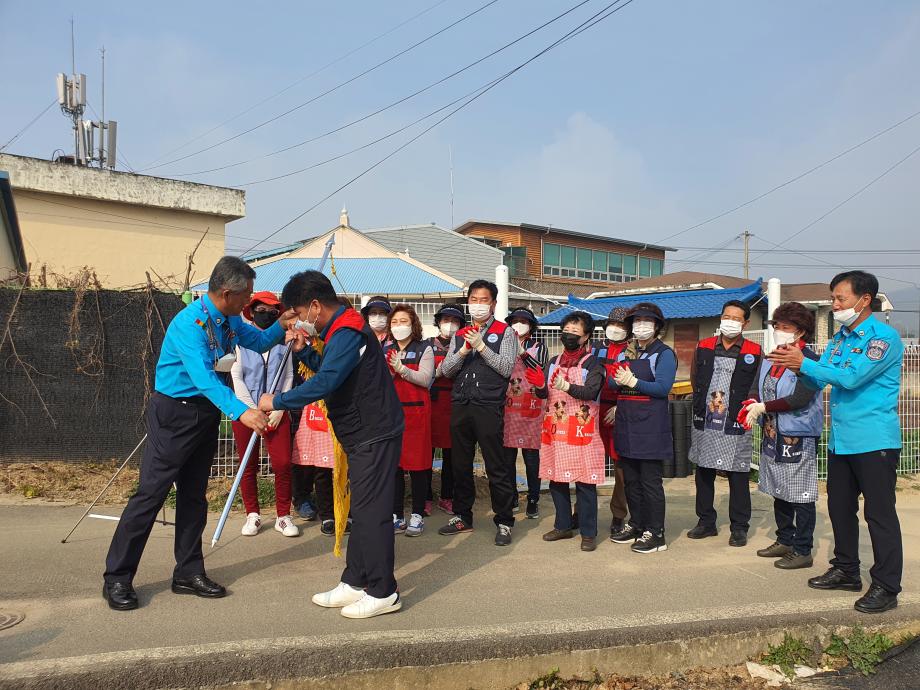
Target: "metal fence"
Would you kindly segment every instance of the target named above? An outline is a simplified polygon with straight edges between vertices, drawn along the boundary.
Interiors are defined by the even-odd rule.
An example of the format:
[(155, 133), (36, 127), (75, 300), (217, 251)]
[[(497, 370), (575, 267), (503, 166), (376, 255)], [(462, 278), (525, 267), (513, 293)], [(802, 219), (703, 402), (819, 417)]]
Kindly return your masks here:
[[(901, 391), (899, 401), (899, 410), (902, 432), (902, 449), (898, 473), (903, 474), (920, 473), (920, 345), (906, 345), (903, 358)], [(224, 419), (221, 424), (219, 446), (212, 473), (216, 475), (228, 475), (234, 473), (238, 460), (237, 452), (229, 420)], [(825, 407), (825, 431), (819, 442), (818, 455), (819, 479), (827, 479), (827, 431), (830, 417), (829, 390), (823, 392)], [(562, 350), (559, 340), (559, 327), (541, 327), (537, 337), (546, 344), (551, 357)], [(430, 323), (437, 305), (420, 304), (415, 306), (421, 309), (420, 316), (424, 323)], [(266, 448), (261, 443), (260, 470), (264, 475), (271, 472)], [(753, 437), (753, 461), (755, 466), (759, 461), (760, 436), (757, 428)], [(613, 466), (608, 462), (607, 472), (608, 478), (613, 476)], [(812, 346), (819, 355), (823, 352), (824, 346)], [(594, 337), (601, 338), (602, 332), (597, 330)], [(757, 340), (757, 334), (752, 333), (753, 339)], [(873, 433), (870, 428), (865, 433)]]

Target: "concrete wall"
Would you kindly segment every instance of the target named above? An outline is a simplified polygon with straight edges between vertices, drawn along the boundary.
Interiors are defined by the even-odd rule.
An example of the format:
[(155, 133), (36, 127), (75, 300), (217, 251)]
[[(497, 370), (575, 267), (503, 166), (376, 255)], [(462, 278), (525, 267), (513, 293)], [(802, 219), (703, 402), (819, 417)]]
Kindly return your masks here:
[(107, 288), (117, 289), (145, 284), (145, 271), (150, 270), (152, 278), (175, 276), (177, 286), (183, 280), (188, 256), (207, 229), (207, 235), (196, 253), (191, 282), (206, 279), (217, 260), (224, 254), (225, 217), (82, 198), (66, 198), (59, 195), (14, 190), (26, 258), (32, 265), (33, 280), (40, 272), (43, 264), (49, 273), (71, 274), (86, 266), (96, 271), (101, 284)]
[(206, 236), (196, 254), (192, 280), (206, 278), (217, 260), (224, 254), (225, 224), (245, 215), (245, 193), (240, 190), (68, 164), (0, 153), (0, 170), (8, 171), (18, 213), (26, 260), (31, 263), (33, 276), (39, 275), (43, 265), (50, 273), (71, 274), (85, 266), (95, 271), (102, 285), (107, 288), (124, 288), (145, 284), (145, 271), (150, 270), (155, 282), (158, 274), (172, 287), (180, 287), (184, 278), (188, 256), (206, 230)]

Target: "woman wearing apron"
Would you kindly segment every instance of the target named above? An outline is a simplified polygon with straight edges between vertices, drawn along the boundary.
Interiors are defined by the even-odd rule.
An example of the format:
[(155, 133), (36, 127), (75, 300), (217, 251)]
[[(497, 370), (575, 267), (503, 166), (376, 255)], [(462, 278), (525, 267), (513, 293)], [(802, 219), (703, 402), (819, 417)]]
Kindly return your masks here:
[(594, 551), (596, 547), (597, 525), (597, 485), (604, 481), (604, 447), (600, 436), (599, 395), (605, 379), (605, 369), (592, 353), (590, 339), (594, 324), (591, 315), (577, 310), (565, 316), (562, 321), (561, 340), (565, 351), (552, 359), (546, 374), (540, 369), (526, 369), (525, 376), (530, 384), (537, 388), (536, 395), (546, 401), (546, 415), (543, 420), (540, 453), (540, 478), (548, 480), (555, 511), (554, 529), (542, 536), (545, 541), (556, 541), (573, 537), (573, 527), (570, 485), (575, 482), (576, 500), (582, 551)]
[[(440, 375), (440, 366), (450, 349), (454, 337), (459, 329), (466, 325), (466, 318), (462, 305), (452, 303), (443, 305), (434, 317), (434, 324), (439, 330), (439, 334), (429, 339), (434, 358), (435, 378), (431, 388), (431, 422), (432, 458), (436, 449), (442, 449), (441, 485), (437, 507), (453, 516), (452, 500), (453, 496), (453, 470), (451, 462), (451, 436), (450, 432), (451, 398), (454, 380)], [(429, 471), (428, 488), (428, 498), (425, 509), (426, 515), (430, 515), (430, 503), (433, 499), (432, 485), (432, 477)]]
[[(409, 305), (397, 304), (389, 316), (389, 328), (394, 341), (384, 348), (384, 354), (389, 364), (397, 394), (402, 405), (405, 421), (400, 464), (396, 471), (393, 519), (394, 531), (409, 536), (420, 536), (424, 529), (423, 514), (427, 497), (429, 473), (432, 467), (431, 416), (430, 386), (434, 377), (434, 356), (430, 345), (422, 339), (422, 326), (415, 310)], [(408, 524), (404, 518), (405, 490), (405, 474), (408, 470), (410, 477), (412, 510)]]
[(632, 550), (640, 555), (667, 550), (664, 531), (665, 499), (663, 484), (663, 460), (673, 458), (673, 442), (668, 398), (676, 376), (677, 360), (674, 351), (658, 339), (665, 326), (665, 320), (659, 307), (653, 303), (640, 302), (627, 312), (626, 324), (637, 342), (637, 350), (626, 349), (620, 356), (620, 365), (607, 383), (619, 387), (614, 428), (614, 442), (624, 474), (629, 520), (622, 529), (611, 535), (611, 541), (618, 543), (632, 543)]
[[(535, 389), (524, 376), (528, 369), (545, 370), (548, 356), (545, 344), (535, 338), (538, 327), (538, 320), (530, 309), (520, 307), (513, 310), (506, 320), (518, 337), (518, 356), (515, 361), (506, 395), (503, 443), (507, 462), (515, 468), (519, 449), (523, 456), (528, 487), (526, 517), (533, 520), (539, 518), (538, 505), (541, 484), (540, 475), (540, 453), (544, 403), (535, 394)], [(515, 510), (519, 507), (517, 491), (515, 492)]]
[[(773, 564), (782, 570), (812, 567), (813, 537), (816, 521), (817, 477), (817, 442), (823, 430), (824, 414), (822, 393), (810, 387), (792, 371), (764, 359), (759, 376), (760, 402), (749, 399), (737, 417), (748, 430), (759, 420), (763, 427), (759, 471), (759, 490), (773, 497), (777, 539), (772, 545), (757, 552), (757, 556), (780, 559)], [(819, 356), (806, 346), (814, 334), (814, 315), (800, 303), (788, 302), (779, 306), (773, 313), (774, 342), (777, 346), (786, 345), (798, 347), (808, 359), (817, 360)]]

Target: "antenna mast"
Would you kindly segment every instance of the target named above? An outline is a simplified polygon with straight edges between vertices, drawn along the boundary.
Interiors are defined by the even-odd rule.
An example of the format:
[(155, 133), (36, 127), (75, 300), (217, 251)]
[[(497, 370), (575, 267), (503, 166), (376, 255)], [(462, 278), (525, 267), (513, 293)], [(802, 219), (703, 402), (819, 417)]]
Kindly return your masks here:
[[(115, 168), (117, 123), (113, 121), (105, 121), (105, 48), (101, 48), (102, 58), (102, 115), (99, 121), (84, 121), (83, 116), (86, 106), (86, 74), (76, 73), (75, 58), (75, 39), (74, 20), (72, 16), (71, 21), (71, 48), (72, 70), (70, 77), (63, 73), (57, 74), (57, 96), (62, 112), (72, 120), (74, 135), (74, 153), (72, 162), (77, 165), (87, 166), (96, 163), (101, 167)], [(95, 151), (94, 142), (95, 129), (99, 132), (98, 152)]]

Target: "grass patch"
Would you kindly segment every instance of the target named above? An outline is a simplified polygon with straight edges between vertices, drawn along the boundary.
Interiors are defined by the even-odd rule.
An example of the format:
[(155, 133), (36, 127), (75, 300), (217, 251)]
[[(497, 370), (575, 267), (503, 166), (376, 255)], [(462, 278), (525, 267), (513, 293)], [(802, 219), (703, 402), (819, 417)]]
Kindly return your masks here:
[(831, 640), (825, 651), (827, 655), (846, 659), (851, 666), (867, 676), (874, 672), (877, 665), (881, 662), (883, 654), (893, 647), (895, 643), (886, 635), (879, 633), (868, 635), (861, 626), (856, 625), (848, 637), (839, 636), (835, 634), (831, 636)]
[(559, 677), (559, 668), (553, 668), (546, 674), (530, 682), (527, 690), (559, 690), (565, 687), (565, 682)]
[(791, 635), (788, 632), (784, 634), (783, 643), (775, 646), (770, 644), (768, 651), (763, 657), (763, 662), (768, 665), (777, 665), (786, 676), (790, 678), (794, 677), (795, 673), (794, 666), (799, 665), (805, 665), (813, 655), (813, 651), (804, 641)]

